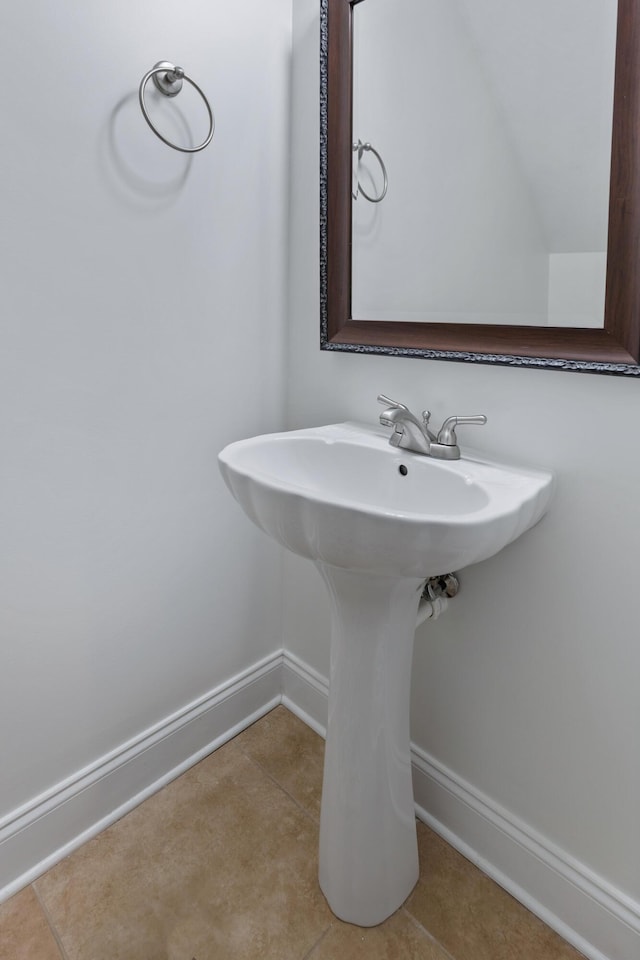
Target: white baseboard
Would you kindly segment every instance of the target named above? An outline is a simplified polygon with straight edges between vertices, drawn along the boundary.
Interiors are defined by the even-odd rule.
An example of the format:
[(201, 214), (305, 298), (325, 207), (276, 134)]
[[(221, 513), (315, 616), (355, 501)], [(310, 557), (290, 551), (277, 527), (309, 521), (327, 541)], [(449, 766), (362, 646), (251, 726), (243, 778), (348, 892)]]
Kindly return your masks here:
[[(551, 841), (538, 833), (416, 746), (411, 745), (417, 816), (581, 952), (590, 960), (630, 960), (640, 956), (640, 905), (577, 861)], [(292, 654), (283, 651), (283, 704), (324, 737), (327, 720), (328, 681)]]
[(314, 670), (290, 652), (283, 650), (282, 695), (282, 704), (325, 739), (326, 737), (328, 706), (328, 681)]
[(278, 651), (147, 730), (0, 820), (0, 903), (9, 897), (70, 853), (281, 702), (282, 680), (282, 653)]

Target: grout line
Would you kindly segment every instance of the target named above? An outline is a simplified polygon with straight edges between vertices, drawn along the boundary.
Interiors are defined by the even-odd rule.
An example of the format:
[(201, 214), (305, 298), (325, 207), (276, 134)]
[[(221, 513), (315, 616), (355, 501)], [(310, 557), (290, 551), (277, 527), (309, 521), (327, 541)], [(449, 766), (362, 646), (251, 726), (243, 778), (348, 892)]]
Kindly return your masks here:
[(272, 775), (259, 761), (243, 748), (241, 748), (243, 755), (248, 759), (275, 785), (298, 807), (301, 812), (317, 826), (319, 822), (318, 818), (316, 817), (297, 800), (295, 796)]
[(35, 896), (59, 951), (61, 960), (69, 960), (61, 938), (45, 904), (38, 891), (35, 883), (31, 883), (31, 888)]
[(447, 960), (457, 960), (438, 939), (408, 910), (406, 906), (402, 906), (402, 911), (414, 925), (414, 926), (418, 928), (427, 939), (442, 952), (443, 956), (447, 958)]
[(312, 956), (316, 949), (325, 938), (329, 932), (331, 928), (331, 923), (327, 927), (315, 942), (307, 953), (306, 952), (300, 960), (309, 960)]

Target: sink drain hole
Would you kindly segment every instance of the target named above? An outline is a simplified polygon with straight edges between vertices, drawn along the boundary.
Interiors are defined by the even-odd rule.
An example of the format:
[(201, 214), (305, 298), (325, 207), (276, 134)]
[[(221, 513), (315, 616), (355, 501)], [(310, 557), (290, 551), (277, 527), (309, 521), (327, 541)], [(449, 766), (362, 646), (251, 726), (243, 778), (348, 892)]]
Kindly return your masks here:
[(399, 473), (403, 476), (406, 476), (408, 473), (408, 468), (403, 464), (401, 464), (398, 468)]

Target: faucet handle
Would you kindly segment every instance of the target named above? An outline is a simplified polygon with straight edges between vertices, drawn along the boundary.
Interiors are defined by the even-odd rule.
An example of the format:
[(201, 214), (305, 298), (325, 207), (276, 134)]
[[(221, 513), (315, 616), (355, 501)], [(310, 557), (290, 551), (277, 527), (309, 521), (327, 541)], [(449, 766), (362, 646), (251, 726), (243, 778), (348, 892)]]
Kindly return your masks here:
[(472, 424), (485, 425), (488, 418), (484, 415), (476, 415), (474, 416), (451, 416), (445, 420), (437, 436), (437, 443), (449, 446), (457, 446), (456, 427), (460, 425)]
[(377, 401), (388, 408), (400, 409), (404, 410), (408, 410), (408, 407), (400, 402), (393, 400), (383, 394), (378, 394)]

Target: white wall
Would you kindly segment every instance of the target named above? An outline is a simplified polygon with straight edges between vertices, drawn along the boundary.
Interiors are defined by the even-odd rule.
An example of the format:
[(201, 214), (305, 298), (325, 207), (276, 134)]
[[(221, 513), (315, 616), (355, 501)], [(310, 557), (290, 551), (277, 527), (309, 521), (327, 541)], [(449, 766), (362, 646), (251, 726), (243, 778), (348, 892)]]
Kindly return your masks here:
[[(279, 553), (245, 521), (219, 477), (215, 455), (227, 441), (280, 426), (283, 407), (282, 325), (285, 311), (288, 108), (291, 0), (248, 0), (238, 5), (192, 0), (176, 5), (122, 0), (87, 4), (35, 0), (27, 5), (3, 4), (0, 19), (3, 78), (0, 198), (0, 433), (1, 467), (0, 606), (2, 646), (0, 677), (0, 818), (280, 647)], [(191, 162), (156, 139), (146, 126), (136, 100), (139, 81), (157, 60), (174, 59), (209, 94), (218, 120), (214, 142)], [(161, 103), (173, 136), (187, 136), (179, 112), (189, 111), (189, 89), (173, 104)], [(203, 138), (207, 121), (194, 99), (192, 137)]]
[[(543, 836), (615, 894), (618, 903), (629, 902), (637, 925), (640, 914), (640, 827), (640, 755), (638, 751), (640, 650), (637, 607), (640, 453), (636, 439), (640, 417), (640, 384), (636, 379), (322, 352), (318, 348), (318, 72), (316, 56), (319, 26), (317, 0), (295, 0), (294, 31), (289, 414), (290, 427), (353, 419), (377, 420), (376, 394), (381, 391), (419, 410), (428, 405), (436, 422), (451, 413), (486, 413), (488, 425), (460, 435), (490, 454), (555, 470), (559, 482), (550, 513), (541, 524), (495, 558), (461, 572), (462, 590), (442, 620), (422, 627), (417, 638), (413, 673), (412, 736), (419, 747)], [(320, 674), (328, 676), (328, 613), (319, 577), (309, 563), (290, 556), (286, 563), (285, 645)]]

